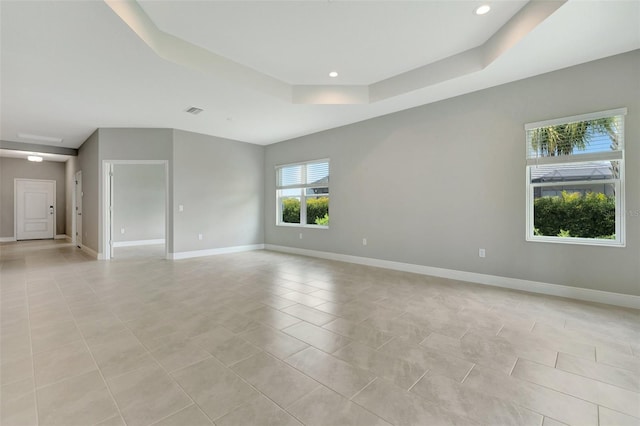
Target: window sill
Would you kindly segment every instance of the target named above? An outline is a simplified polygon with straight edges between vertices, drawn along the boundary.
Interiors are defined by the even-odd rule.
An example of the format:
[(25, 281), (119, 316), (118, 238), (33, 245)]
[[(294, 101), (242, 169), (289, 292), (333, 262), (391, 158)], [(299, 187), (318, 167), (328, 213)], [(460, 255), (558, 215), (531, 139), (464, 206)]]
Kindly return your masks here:
[(531, 236), (527, 236), (526, 241), (529, 242), (535, 242), (559, 244), (580, 245), (600, 247), (613, 247), (622, 248), (627, 246), (623, 241), (609, 240), (601, 240), (581, 238), (573, 238), (553, 237), (547, 236), (543, 237)]
[(276, 226), (279, 227), (299, 228), (316, 229), (329, 229), (329, 226), (315, 225), (294, 224), (286, 223), (277, 223)]

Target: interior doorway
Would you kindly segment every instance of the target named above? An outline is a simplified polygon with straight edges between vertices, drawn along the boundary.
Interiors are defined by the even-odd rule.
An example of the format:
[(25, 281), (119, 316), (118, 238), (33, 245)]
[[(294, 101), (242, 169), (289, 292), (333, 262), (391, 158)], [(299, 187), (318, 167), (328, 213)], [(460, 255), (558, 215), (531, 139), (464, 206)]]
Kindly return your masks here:
[(168, 233), (168, 162), (163, 160), (104, 161), (104, 214), (103, 259), (156, 258), (166, 259), (168, 251), (167, 237)]
[(19, 179), (14, 179), (15, 209), (14, 213), (15, 221), (15, 230), (16, 240), (51, 239), (55, 238), (56, 216), (56, 182), (51, 180)]

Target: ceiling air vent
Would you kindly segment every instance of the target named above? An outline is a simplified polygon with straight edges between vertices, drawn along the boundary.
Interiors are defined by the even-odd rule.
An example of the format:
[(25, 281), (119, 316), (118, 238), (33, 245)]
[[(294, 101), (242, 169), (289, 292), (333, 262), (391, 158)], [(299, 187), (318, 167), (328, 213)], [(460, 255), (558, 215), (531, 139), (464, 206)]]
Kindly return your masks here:
[(191, 114), (196, 115), (202, 112), (203, 110), (203, 109), (195, 107), (190, 107), (185, 111)]

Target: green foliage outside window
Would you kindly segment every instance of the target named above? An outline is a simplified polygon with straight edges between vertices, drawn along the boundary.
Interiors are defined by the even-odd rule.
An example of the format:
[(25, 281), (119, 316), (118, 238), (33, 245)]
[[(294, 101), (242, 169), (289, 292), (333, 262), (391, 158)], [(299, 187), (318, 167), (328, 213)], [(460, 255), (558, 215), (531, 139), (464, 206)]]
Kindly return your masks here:
[[(307, 198), (307, 224), (328, 226), (329, 222), (329, 197), (319, 197), (317, 198)], [(282, 222), (287, 223), (300, 223), (300, 200), (296, 198), (283, 199), (282, 212)]]
[(569, 193), (563, 190), (562, 196), (544, 197), (539, 198), (534, 201), (534, 234), (542, 236), (576, 237), (581, 238), (610, 239), (615, 238), (615, 198), (601, 193), (588, 193), (584, 196), (579, 193)]

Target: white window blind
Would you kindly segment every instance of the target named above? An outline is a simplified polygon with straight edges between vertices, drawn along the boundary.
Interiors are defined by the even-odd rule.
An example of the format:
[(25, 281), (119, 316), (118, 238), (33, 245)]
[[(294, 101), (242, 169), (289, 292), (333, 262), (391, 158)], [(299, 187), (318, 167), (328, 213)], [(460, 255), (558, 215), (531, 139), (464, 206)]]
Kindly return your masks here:
[(305, 188), (327, 186), (329, 181), (329, 164), (328, 160), (320, 160), (322, 161), (310, 162), (301, 164), (277, 166), (277, 189), (292, 188), (290, 187)]

